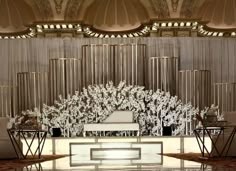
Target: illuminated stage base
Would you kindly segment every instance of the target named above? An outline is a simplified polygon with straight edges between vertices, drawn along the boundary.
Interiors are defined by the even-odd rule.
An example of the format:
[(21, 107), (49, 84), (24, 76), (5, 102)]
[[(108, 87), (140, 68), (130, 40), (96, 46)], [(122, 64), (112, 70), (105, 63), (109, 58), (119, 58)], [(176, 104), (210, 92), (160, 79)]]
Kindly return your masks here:
[[(56, 161), (52, 164), (57, 167), (65, 167), (65, 169), (68, 164), (68, 167), (85, 168), (87, 167), (92, 168), (101, 168), (121, 166), (131, 167), (135, 167), (159, 165), (164, 165), (162, 155), (158, 154), (167, 153), (190, 153), (188, 152), (200, 153), (200, 151), (195, 137), (189, 136), (184, 137), (172, 136), (148, 137), (133, 137), (87, 137), (65, 138), (61, 137), (57, 138), (47, 138), (44, 148), (43, 153), (44, 155), (49, 154), (70, 154), (71, 156), (65, 159), (66, 161), (62, 163)], [(206, 145), (210, 148), (211, 144), (209, 139), (207, 137), (206, 141)], [(26, 149), (26, 144), (23, 144), (23, 149)]]

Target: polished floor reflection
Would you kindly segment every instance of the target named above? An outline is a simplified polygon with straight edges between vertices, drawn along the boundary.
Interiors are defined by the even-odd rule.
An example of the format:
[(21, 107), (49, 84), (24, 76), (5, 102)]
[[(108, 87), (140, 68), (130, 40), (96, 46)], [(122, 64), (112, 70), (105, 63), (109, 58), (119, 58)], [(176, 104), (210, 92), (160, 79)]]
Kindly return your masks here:
[[(144, 171), (200, 171), (216, 171), (210, 166), (195, 162), (187, 161), (165, 156), (161, 156), (157, 155), (158, 156), (160, 156), (156, 158), (160, 158), (162, 159), (162, 163), (160, 164), (157, 160), (157, 164), (154, 163), (150, 164), (137, 164), (139, 163), (132, 164), (132, 162), (127, 164), (123, 161), (119, 160), (114, 160), (104, 161), (100, 164), (96, 165), (89, 165), (84, 164), (79, 166), (71, 166), (71, 158), (69, 157), (61, 158), (56, 160), (44, 162), (25, 167), (25, 168), (14, 170), (17, 171), (49, 171), (53, 170), (57, 171), (61, 170), (70, 171), (92, 171), (96, 170), (101, 171), (112, 171), (116, 171), (120, 170), (125, 171), (133, 171), (137, 170)], [(230, 170), (226, 170), (224, 171), (228, 171)], [(150, 160), (152, 160), (151, 157)]]

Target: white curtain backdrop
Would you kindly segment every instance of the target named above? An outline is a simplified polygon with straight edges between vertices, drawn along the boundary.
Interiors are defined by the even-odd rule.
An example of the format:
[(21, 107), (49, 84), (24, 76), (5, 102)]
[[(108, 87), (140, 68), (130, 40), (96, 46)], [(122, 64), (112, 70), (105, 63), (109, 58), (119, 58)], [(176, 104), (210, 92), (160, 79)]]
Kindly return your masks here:
[(107, 38), (103, 39), (91, 38), (40, 38), (13, 40), (0, 40), (0, 85), (16, 85), (16, 72), (48, 72), (49, 58), (70, 57), (81, 58), (81, 46), (87, 44), (102, 44), (139, 43), (147, 45), (147, 57), (160, 56), (176, 56), (180, 57), (180, 70), (191, 69), (211, 70), (212, 79), (212, 83), (219, 82), (236, 82), (236, 39), (232, 38), (194, 38), (188, 37), (190, 38)]

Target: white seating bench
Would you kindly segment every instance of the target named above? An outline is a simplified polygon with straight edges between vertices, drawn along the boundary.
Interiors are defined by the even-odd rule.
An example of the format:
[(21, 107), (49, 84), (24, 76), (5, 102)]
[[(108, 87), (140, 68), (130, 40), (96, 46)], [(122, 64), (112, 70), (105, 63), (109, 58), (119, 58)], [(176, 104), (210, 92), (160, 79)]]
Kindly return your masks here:
[(85, 137), (86, 136), (86, 132), (91, 131), (137, 131), (137, 136), (139, 136), (139, 124), (137, 123), (95, 123), (91, 124), (84, 124), (83, 136)]

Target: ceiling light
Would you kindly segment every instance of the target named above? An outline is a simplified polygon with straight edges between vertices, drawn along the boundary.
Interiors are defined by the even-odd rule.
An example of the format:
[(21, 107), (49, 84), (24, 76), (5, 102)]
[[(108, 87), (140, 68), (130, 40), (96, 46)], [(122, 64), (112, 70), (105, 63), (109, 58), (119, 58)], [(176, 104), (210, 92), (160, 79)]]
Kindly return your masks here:
[(101, 33), (99, 37), (102, 38), (105, 36), (102, 34)]
[(163, 27), (166, 27), (166, 23), (161, 23), (162, 28)]
[(131, 34), (129, 34), (129, 37), (133, 37), (133, 35)]
[(212, 33), (213, 32), (208, 32), (207, 36), (208, 35), (209, 37)]
[(67, 28), (66, 24), (62, 24), (62, 28), (65, 29)]
[(54, 25), (52, 23), (50, 26), (50, 29), (54, 29)]
[(157, 27), (159, 26), (159, 23), (154, 22), (156, 23), (152, 24)]
[(2, 36), (0, 36), (0, 39), (2, 39)]
[(56, 26), (57, 29), (60, 29), (60, 25), (58, 23)]
[(134, 36), (138, 37), (139, 36), (138, 33), (134, 33)]
[(231, 36), (236, 36), (236, 33), (234, 31), (233, 33), (232, 31)]
[(105, 35), (105, 38), (109, 38), (109, 35)]
[(182, 28), (184, 26), (184, 22), (181, 22), (180, 25)]
[(74, 25), (70, 24), (69, 23), (68, 28), (72, 29), (74, 27), (72, 26)]
[(94, 36), (94, 37), (98, 37), (99, 35), (97, 32)]
[(215, 32), (214, 31), (213, 36), (217, 36), (217, 32)]
[(43, 27), (40, 25), (36, 25), (36, 27), (41, 29)]
[(43, 32), (42, 29), (38, 28), (37, 31), (38, 32)]
[(48, 29), (48, 25), (46, 24), (42, 26), (45, 28), (43, 29)]
[(168, 25), (170, 28), (172, 26), (172, 22), (169, 22)]
[(221, 32), (217, 35), (221, 37), (222, 35), (223, 37), (223, 33)]
[(9, 37), (7, 36), (5, 36), (4, 39), (9, 39)]
[(118, 34), (117, 37), (120, 38), (121, 38), (121, 35)]
[(111, 38), (115, 38), (115, 36), (113, 35), (111, 35)]
[(191, 24), (192, 23), (188, 22), (187, 21), (186, 26), (190, 27), (188, 26), (191, 26)]
[(156, 26), (152, 26), (152, 30), (156, 31), (157, 29), (157, 27)]
[(127, 35), (125, 34), (122, 36), (125, 38), (127, 38)]
[(22, 38), (26, 38), (26, 36), (24, 35), (21, 36)]
[(178, 23), (176, 21), (174, 24), (175, 27), (178, 27)]

